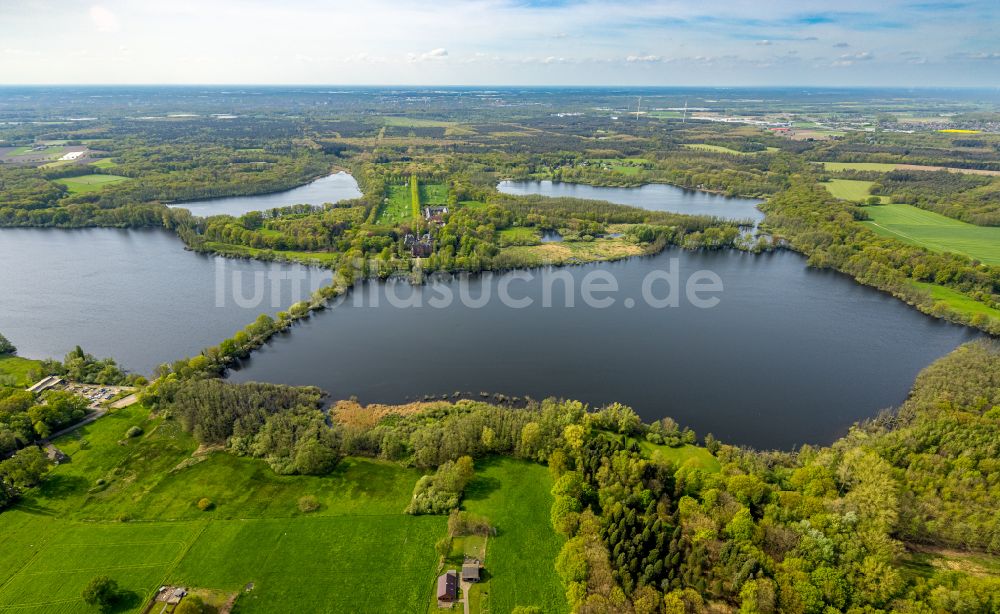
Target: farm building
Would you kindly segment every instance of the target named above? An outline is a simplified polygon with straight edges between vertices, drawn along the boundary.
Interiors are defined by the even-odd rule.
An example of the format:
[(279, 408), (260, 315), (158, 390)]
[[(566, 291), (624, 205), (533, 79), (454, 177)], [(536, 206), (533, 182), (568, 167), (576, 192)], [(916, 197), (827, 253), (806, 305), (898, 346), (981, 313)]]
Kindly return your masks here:
[(480, 565), (476, 562), (466, 562), (462, 568), (461, 578), (463, 582), (479, 582), (480, 578)]
[(453, 570), (449, 570), (437, 578), (437, 597), (439, 602), (452, 602), (456, 600), (458, 595), (458, 574)]

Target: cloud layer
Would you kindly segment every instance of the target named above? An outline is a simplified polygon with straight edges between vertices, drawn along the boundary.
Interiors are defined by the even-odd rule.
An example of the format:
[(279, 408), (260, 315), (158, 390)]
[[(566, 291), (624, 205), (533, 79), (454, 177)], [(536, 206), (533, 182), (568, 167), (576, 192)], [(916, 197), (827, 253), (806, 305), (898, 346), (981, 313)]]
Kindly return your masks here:
[(993, 0), (929, 2), (840, 0), (835, 6), (820, 0), (778, 0), (766, 3), (725, 0), (708, 3), (655, 0), (643, 2), (521, 0), (375, 0), (368, 2), (289, 0), (277, 4), (266, 0), (174, 0), (157, 4), (110, 0), (90, 5), (70, 0), (26, 0), (0, 4), (0, 83), (302, 83), (419, 84), (882, 85), (950, 85), (995, 87), (1000, 81), (1000, 6)]

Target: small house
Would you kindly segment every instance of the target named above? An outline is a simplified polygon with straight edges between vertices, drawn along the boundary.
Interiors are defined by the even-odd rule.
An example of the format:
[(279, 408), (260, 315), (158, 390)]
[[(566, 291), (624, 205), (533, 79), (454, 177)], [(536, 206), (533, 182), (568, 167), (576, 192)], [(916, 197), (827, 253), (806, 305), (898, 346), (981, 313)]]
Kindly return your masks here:
[(474, 562), (468, 562), (463, 564), (461, 578), (463, 582), (480, 582), (480, 567), (478, 563)]
[(453, 570), (448, 570), (447, 572), (438, 577), (437, 586), (437, 599), (441, 602), (454, 602), (458, 596), (458, 574)]

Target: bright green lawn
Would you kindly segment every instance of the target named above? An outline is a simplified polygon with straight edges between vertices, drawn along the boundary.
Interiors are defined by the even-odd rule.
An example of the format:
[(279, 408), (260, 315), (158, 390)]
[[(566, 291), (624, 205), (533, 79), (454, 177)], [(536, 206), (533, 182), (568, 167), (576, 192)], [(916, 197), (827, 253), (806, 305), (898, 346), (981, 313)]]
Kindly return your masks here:
[(646, 440), (640, 440), (639, 445), (644, 455), (654, 460), (658, 459), (671, 461), (680, 466), (684, 465), (689, 462), (701, 469), (713, 473), (721, 470), (721, 463), (704, 447), (692, 445), (686, 445), (675, 447), (654, 444)]
[(476, 588), (485, 610), (492, 613), (509, 612), (517, 605), (533, 605), (541, 607), (547, 613), (564, 612), (566, 608), (564, 589), (554, 569), (555, 560), (564, 540), (551, 528), (550, 515), (552, 482), (546, 466), (505, 458), (477, 463), (475, 480), (466, 488), (464, 509), (488, 517), (499, 534), (488, 539), (484, 578), (489, 581)]
[(419, 183), (421, 206), (434, 205), (446, 205), (448, 201), (448, 195), (447, 186), (442, 184)]
[(910, 282), (916, 287), (929, 292), (934, 301), (946, 303), (951, 309), (968, 317), (978, 314), (982, 314), (1000, 322), (1000, 310), (995, 309), (956, 291), (930, 283), (916, 282)]
[(500, 244), (502, 247), (516, 245), (538, 245), (541, 241), (540, 233), (535, 228), (521, 227), (512, 227), (499, 231)]
[(129, 178), (121, 176), (105, 174), (93, 174), (61, 179), (54, 181), (67, 187), (70, 193), (85, 193), (98, 191), (111, 184), (129, 180)]
[[(0, 513), (0, 607), (35, 612), (90, 612), (78, 595), (93, 576), (106, 573), (135, 595), (132, 609), (139, 607), (159, 584), (170, 583), (235, 592), (249, 582), (256, 584), (253, 592), (241, 599), (239, 611), (405, 612), (418, 610), (432, 595), (436, 557), (434, 542), (447, 531), (445, 517), (414, 517), (402, 513), (421, 472), (371, 460), (347, 459), (328, 477), (276, 476), (263, 461), (236, 457), (218, 451), (192, 464), (195, 442), (171, 420), (148, 419), (145, 408), (134, 406), (111, 414), (55, 442), (72, 460), (55, 468), (41, 488), (29, 492), (18, 508)], [(298, 511), (297, 500), (307, 494), (319, 498), (321, 509), (309, 515)], [(145, 435), (120, 443), (126, 430), (133, 425), (143, 426)], [(209, 512), (199, 511), (194, 503), (203, 496), (217, 505)], [(392, 578), (391, 590), (386, 590), (385, 577)]]
[[(864, 201), (871, 196), (870, 191), (874, 182), (870, 181), (839, 179), (833, 179), (828, 182), (823, 183), (824, 187), (834, 196), (840, 199), (858, 202)], [(879, 197), (882, 202), (886, 202), (887, 197)]]
[(108, 168), (118, 166), (118, 163), (114, 159), (110, 158), (102, 158), (89, 163), (90, 165), (98, 168)]
[(20, 387), (26, 387), (34, 383), (35, 377), (40, 367), (39, 361), (14, 356), (2, 355), (0, 358), (0, 385), (6, 385)]
[(891, 237), (938, 252), (952, 252), (962, 254), (985, 263), (996, 265), (1000, 264), (1000, 227), (983, 227), (956, 220), (906, 204), (891, 204), (865, 208), (871, 220), (863, 223), (879, 234)]
[(402, 223), (410, 222), (412, 219), (412, 202), (410, 185), (408, 183), (403, 185), (389, 185), (387, 188), (387, 198), (388, 202), (383, 205), (379, 213), (376, 223), (381, 225), (392, 226), (396, 226)]

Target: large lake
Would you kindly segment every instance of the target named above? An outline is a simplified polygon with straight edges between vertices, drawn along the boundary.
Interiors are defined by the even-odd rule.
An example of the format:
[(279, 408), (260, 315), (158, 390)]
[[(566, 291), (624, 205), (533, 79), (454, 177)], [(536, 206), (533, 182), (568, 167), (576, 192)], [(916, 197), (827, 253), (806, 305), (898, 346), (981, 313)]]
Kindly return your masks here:
[(275, 193), (247, 196), (237, 196), (178, 203), (171, 206), (189, 209), (195, 215), (204, 217), (223, 214), (235, 216), (239, 216), (250, 211), (259, 211), (298, 204), (322, 205), (326, 203), (332, 203), (363, 196), (354, 177), (346, 172), (338, 172), (293, 189)]
[(694, 215), (706, 215), (729, 219), (761, 221), (764, 216), (756, 207), (762, 201), (745, 198), (734, 198), (702, 191), (690, 190), (666, 184), (648, 184), (637, 187), (603, 187), (572, 183), (545, 181), (508, 181), (501, 181), (496, 189), (503, 193), (521, 195), (535, 194), (552, 197), (567, 197), (602, 200), (654, 210)]
[(329, 272), (297, 265), (224, 259), (185, 251), (179, 238), (163, 230), (70, 229), (1, 229), (0, 242), (0, 332), (13, 342), (23, 357), (60, 359), (78, 344), (88, 352), (101, 357), (111, 356), (133, 372), (148, 374), (159, 364), (196, 354), (203, 348), (220, 342), (265, 312), (274, 313), (309, 295), (313, 286), (330, 280)]
[[(488, 290), (493, 298), (482, 308), (467, 307), (457, 298), (449, 308), (428, 307), (429, 299), (443, 295), (441, 288), (371, 283), (353, 299), (319, 314), (272, 341), (230, 376), (233, 381), (261, 381), (322, 386), (336, 398), (358, 397), (361, 402), (398, 402), (459, 391), (576, 398), (596, 406), (617, 401), (633, 406), (647, 420), (670, 416), (704, 434), (710, 432), (728, 441), (757, 446), (787, 448), (797, 444), (830, 442), (852, 423), (902, 401), (920, 369), (977, 333), (933, 319), (894, 299), (837, 274), (806, 268), (804, 258), (789, 251), (756, 257), (735, 251), (689, 252), (674, 250), (654, 257), (560, 269), (575, 284), (575, 307), (565, 307), (562, 281), (551, 284), (555, 306), (543, 307), (545, 282), (541, 270), (531, 271), (531, 281), (515, 278), (524, 272), (473, 278), (467, 285), (472, 299)], [(642, 300), (641, 284), (652, 272), (669, 270), (674, 262), (682, 285), (695, 270), (714, 271), (721, 279), (724, 289), (715, 308), (697, 308), (683, 299), (679, 307), (654, 308)], [(585, 276), (599, 270), (613, 274), (620, 287), (615, 304), (605, 309), (584, 306), (579, 289)], [(531, 306), (511, 309), (496, 298), (502, 285), (516, 298), (532, 298)], [(422, 307), (395, 307), (388, 297), (408, 297), (412, 292), (424, 302)], [(657, 297), (666, 293), (666, 282), (653, 286)], [(458, 298), (458, 281), (446, 284)], [(380, 298), (378, 307), (371, 306), (373, 294)]]

